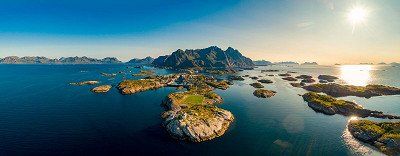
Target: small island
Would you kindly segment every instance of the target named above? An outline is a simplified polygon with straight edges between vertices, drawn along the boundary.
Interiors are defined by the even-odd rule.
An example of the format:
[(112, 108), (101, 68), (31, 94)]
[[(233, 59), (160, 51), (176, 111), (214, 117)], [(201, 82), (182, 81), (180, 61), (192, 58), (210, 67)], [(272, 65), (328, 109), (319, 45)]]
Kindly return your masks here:
[(300, 76), (296, 76), (295, 78), (300, 79), (309, 79), (313, 77), (309, 75), (298, 75)]
[(327, 81), (328, 82), (334, 82), (337, 78), (338, 80), (338, 77), (329, 75), (319, 75), (318, 78), (321, 82), (322, 79), (323, 82)]
[(162, 88), (160, 87), (164, 87), (174, 82), (178, 77), (178, 75), (168, 75), (164, 76), (161, 76), (149, 77), (145, 79), (133, 80), (125, 80), (120, 83), (119, 84), (117, 87), (121, 92), (123, 94), (134, 94), (134, 93), (148, 90)]
[(357, 139), (361, 141), (369, 144), (375, 147), (380, 151), (388, 155), (400, 155), (400, 122), (377, 122), (366, 120), (351, 120), (348, 124), (348, 129), (352, 136)]
[(297, 81), (299, 80), (295, 78), (288, 76), (290, 77), (284, 77), (281, 79), (288, 81)]
[(305, 86), (305, 83), (301, 82), (302, 83), (290, 83), (290, 85), (294, 87), (301, 88), (303, 86)]
[(254, 91), (253, 94), (255, 96), (261, 98), (269, 98), (275, 95), (276, 93), (275, 91), (263, 89), (258, 89)]
[(155, 74), (154, 71), (150, 70), (142, 70), (138, 73), (134, 74), (131, 75), (134, 76), (151, 76)]
[(396, 119), (400, 119), (400, 116), (390, 115), (383, 114), (383, 112), (365, 109), (360, 105), (357, 104), (353, 102), (342, 100), (335, 99), (334, 97), (328, 95), (324, 95), (313, 92), (310, 92), (303, 95), (303, 99), (307, 102), (309, 107), (318, 112), (320, 112), (329, 115), (340, 114), (346, 116), (350, 116), (354, 115), (360, 117), (370, 117), (381, 118)]
[(92, 92), (97, 93), (105, 93), (109, 91), (112, 87), (111, 85), (102, 85), (97, 87), (96, 87), (92, 89)]
[(258, 82), (268, 84), (272, 83), (274, 82), (268, 79), (261, 79), (259, 80), (258, 81)]
[(98, 82), (100, 81), (91, 80), (90, 81), (86, 81), (76, 82), (70, 83), (70, 85), (75, 85), (79, 86), (86, 85), (92, 85), (100, 83)]
[(246, 80), (242, 77), (240, 76), (231, 76), (227, 79), (231, 80), (242, 81)]
[(336, 97), (353, 96), (369, 98), (374, 96), (393, 95), (399, 95), (400, 93), (400, 88), (393, 87), (389, 86), (379, 85), (368, 85), (364, 87), (363, 86), (343, 85), (338, 84), (334, 83), (329, 83), (327, 84), (314, 84), (306, 86), (303, 86), (304, 89), (309, 91), (316, 92), (320, 92)]
[(264, 86), (260, 83), (257, 82), (249, 84), (255, 88), (264, 88)]
[(224, 90), (228, 89), (229, 87), (230, 82), (226, 81), (227, 80), (223, 80), (221, 81), (206, 81), (205, 83), (215, 88), (221, 89)]

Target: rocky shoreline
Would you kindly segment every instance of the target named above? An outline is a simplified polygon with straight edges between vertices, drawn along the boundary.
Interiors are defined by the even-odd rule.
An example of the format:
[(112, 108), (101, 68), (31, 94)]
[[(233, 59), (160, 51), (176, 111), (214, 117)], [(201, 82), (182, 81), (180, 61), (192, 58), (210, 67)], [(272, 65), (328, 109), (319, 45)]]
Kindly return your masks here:
[(377, 122), (366, 120), (351, 120), (348, 124), (347, 128), (353, 137), (361, 141), (369, 144), (375, 147), (380, 151), (388, 155), (400, 155), (400, 122)]

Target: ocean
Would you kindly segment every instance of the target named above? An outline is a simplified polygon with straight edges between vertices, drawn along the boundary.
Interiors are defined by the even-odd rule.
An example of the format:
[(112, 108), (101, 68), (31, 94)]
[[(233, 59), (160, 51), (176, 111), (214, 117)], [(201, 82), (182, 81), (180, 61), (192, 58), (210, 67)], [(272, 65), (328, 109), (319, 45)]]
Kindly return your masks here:
[[(350, 118), (339, 115), (328, 116), (321, 113), (317, 113), (307, 106), (299, 94), (306, 93), (303, 89), (293, 87), (278, 76), (270, 77), (265, 74), (273, 74), (284, 73), (288, 71), (297, 72), (292, 75), (307, 74), (316, 77), (321, 74), (335, 75), (341, 78), (337, 83), (354, 85), (381, 84), (400, 87), (400, 68), (387, 65), (308, 66), (267, 66), (239, 72), (238, 75), (244, 75), (261, 76), (275, 82), (263, 85), (268, 89), (274, 90), (278, 93), (272, 98), (263, 99), (252, 96), (255, 89), (248, 84), (256, 81), (248, 78), (243, 81), (237, 81), (227, 90), (215, 90), (225, 101), (218, 106), (234, 113), (235, 120), (224, 135), (212, 140), (198, 143), (176, 140), (170, 137), (162, 126), (161, 114), (164, 109), (161, 105), (161, 101), (169, 94), (178, 90), (169, 87), (137, 93), (132, 95), (121, 95), (116, 86), (122, 79), (140, 79), (131, 75), (140, 71), (127, 65), (0, 65), (0, 155), (156, 155), (311, 155), (375, 155), (380, 154), (375, 149), (352, 138), (346, 130), (346, 125)], [(368, 109), (382, 111), (386, 113), (400, 115), (400, 96), (383, 96), (374, 98), (345, 97), (341, 99), (354, 101)], [(109, 84), (114, 87), (106, 94), (96, 94), (89, 90), (95, 86), (71, 86), (69, 82), (78, 82), (86, 80), (98, 80), (102, 84)], [(144, 68), (155, 70), (157, 74), (167, 74), (175, 71), (148, 67)], [(260, 73), (262, 69), (278, 69), (280, 72)], [(116, 77), (104, 77), (102, 73), (118, 73)]]

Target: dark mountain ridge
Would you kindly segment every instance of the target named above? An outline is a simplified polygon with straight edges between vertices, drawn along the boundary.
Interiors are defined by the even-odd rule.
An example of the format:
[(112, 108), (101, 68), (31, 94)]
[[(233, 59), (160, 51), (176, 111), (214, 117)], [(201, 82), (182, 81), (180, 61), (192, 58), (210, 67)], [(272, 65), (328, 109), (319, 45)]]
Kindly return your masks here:
[(193, 68), (197, 67), (214, 68), (225, 68), (248, 67), (253, 67), (254, 65), (251, 59), (244, 56), (237, 50), (230, 47), (225, 50), (225, 51), (220, 48), (216, 46), (212, 46), (207, 48), (201, 49), (191, 49), (183, 50), (179, 49), (174, 52), (170, 55), (161, 56), (157, 58), (153, 61), (153, 65), (161, 67), (182, 68)]

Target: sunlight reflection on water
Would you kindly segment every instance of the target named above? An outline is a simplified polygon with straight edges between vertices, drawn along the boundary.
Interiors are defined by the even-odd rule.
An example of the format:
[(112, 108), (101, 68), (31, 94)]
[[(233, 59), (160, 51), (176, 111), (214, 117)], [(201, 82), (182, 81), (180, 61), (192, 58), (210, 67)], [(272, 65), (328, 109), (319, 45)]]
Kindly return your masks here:
[(358, 86), (365, 86), (369, 83), (370, 79), (370, 71), (372, 70), (372, 66), (370, 65), (343, 65), (341, 66), (340, 67), (340, 78), (344, 80), (347, 84)]
[[(375, 155), (380, 153), (375, 152), (369, 147), (365, 145), (359, 141), (354, 138), (349, 131), (347, 126), (346, 126), (342, 134), (342, 136), (343, 140), (346, 145), (350, 150), (352, 152), (351, 155)], [(353, 116), (355, 117), (350, 117), (348, 121), (349, 122), (353, 120), (358, 120), (358, 117), (357, 117)]]

